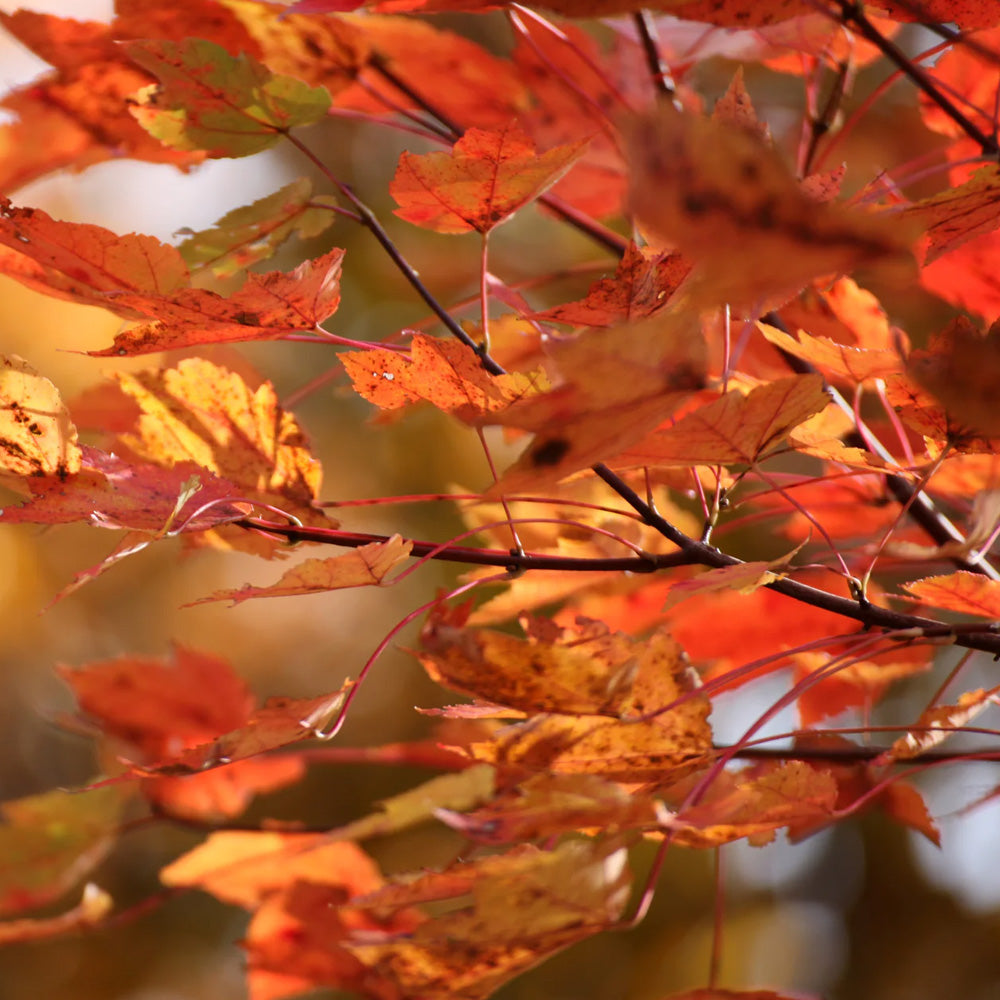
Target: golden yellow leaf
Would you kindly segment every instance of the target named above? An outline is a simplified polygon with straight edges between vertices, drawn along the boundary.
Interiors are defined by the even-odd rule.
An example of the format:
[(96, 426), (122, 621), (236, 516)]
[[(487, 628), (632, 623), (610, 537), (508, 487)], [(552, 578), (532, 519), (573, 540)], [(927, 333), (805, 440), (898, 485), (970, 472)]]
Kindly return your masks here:
[(10, 473), (20, 476), (56, 476), (63, 478), (78, 472), (81, 466), (81, 451), (77, 444), (77, 431), (55, 386), (19, 357), (0, 355), (0, 473)]

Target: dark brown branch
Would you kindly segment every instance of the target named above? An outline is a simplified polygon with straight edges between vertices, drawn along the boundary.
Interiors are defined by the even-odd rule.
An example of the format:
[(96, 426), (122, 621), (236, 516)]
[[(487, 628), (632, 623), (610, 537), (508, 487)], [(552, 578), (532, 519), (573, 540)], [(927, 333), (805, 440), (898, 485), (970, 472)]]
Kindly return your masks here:
[(889, 60), (974, 141), (979, 145), (985, 155), (996, 155), (1000, 150), (996, 137), (987, 135), (958, 108), (946, 95), (941, 92), (927, 73), (910, 59), (889, 39), (882, 35), (864, 14), (863, 5), (853, 0), (836, 0), (844, 23), (852, 25), (859, 34), (878, 48)]
[[(866, 601), (858, 601), (834, 595), (787, 578), (766, 585), (769, 589), (812, 606), (858, 622), (867, 628), (878, 628), (899, 632), (912, 632), (912, 637), (951, 638), (956, 645), (986, 652), (1000, 658), (1000, 626), (991, 624), (951, 625), (930, 619), (908, 615), (875, 606)], [(687, 536), (655, 511), (619, 477), (604, 465), (594, 466), (594, 471), (652, 527), (673, 543), (694, 562), (712, 568), (741, 565), (742, 561)]]
[[(915, 496), (912, 484), (903, 477), (887, 472), (883, 477), (887, 487), (899, 504), (908, 508), (907, 513), (937, 545), (965, 541), (964, 536), (937, 507), (932, 499), (923, 492)], [(960, 556), (953, 556), (949, 560), (959, 569), (983, 575), (993, 580), (1000, 580), (1000, 572), (984, 558), (974, 563)], [(777, 346), (776, 349), (790, 369), (798, 374), (813, 374), (818, 372), (814, 365)], [(856, 420), (854, 412), (849, 404), (835, 388), (826, 383), (825, 387), (835, 402), (852, 420)], [(845, 444), (860, 447), (870, 451), (869, 444), (858, 430), (845, 437)], [(789, 330), (778, 315), (770, 312), (763, 320), (785, 333)], [(888, 458), (887, 451), (878, 457)]]
[[(503, 567), (518, 572), (530, 570), (555, 570), (577, 572), (627, 572), (648, 574), (664, 569), (691, 564), (693, 560), (680, 552), (635, 556), (586, 558), (530, 553), (442, 544), (428, 541), (412, 541), (411, 555), (455, 563)], [(255, 518), (243, 518), (233, 523), (238, 526), (285, 538), (292, 542), (307, 541), (351, 548), (387, 541), (389, 536), (273, 523)]]
[(662, 58), (658, 42), (656, 25), (651, 13), (643, 9), (633, 14), (633, 18), (654, 85), (661, 95), (673, 99), (675, 95), (674, 82), (669, 68)]

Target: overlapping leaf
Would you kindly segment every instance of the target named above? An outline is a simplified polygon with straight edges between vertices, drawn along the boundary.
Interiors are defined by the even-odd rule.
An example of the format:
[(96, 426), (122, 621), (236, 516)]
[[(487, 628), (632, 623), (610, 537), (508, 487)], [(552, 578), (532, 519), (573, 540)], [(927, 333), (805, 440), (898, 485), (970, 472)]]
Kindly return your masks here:
[(194, 462), (180, 462), (169, 468), (142, 462), (132, 462), (85, 446), (80, 471), (68, 478), (59, 474), (31, 479), (27, 485), (32, 497), (19, 506), (6, 506), (0, 518), (5, 523), (59, 524), (80, 521), (99, 527), (145, 532), (153, 535), (203, 531), (247, 515), (251, 505), (232, 501), (241, 491), (233, 484), (218, 477)]
[(183, 229), (179, 231), (188, 237), (177, 248), (190, 269), (208, 268), (218, 277), (226, 277), (272, 256), (281, 244), (293, 233), (304, 239), (315, 237), (324, 231), (333, 221), (333, 199), (323, 195), (314, 195), (308, 179), (300, 178), (291, 182), (275, 193), (227, 213), (212, 228), (198, 232)]
[(517, 123), (492, 131), (470, 128), (448, 153), (435, 152), (421, 155), (404, 152), (389, 190), (399, 206), (395, 213), (410, 222), (441, 233), (489, 232), (543, 192), (563, 174), (581, 154), (587, 143), (583, 142), (562, 146), (539, 153)]
[(562, 383), (551, 391), (525, 400), (497, 415), (497, 423), (536, 432), (533, 442), (494, 487), (494, 493), (543, 488), (598, 462), (606, 461), (640, 441), (645, 434), (666, 419), (695, 391), (704, 387), (707, 349), (697, 317), (688, 310), (670, 308), (645, 321), (625, 327), (586, 330), (574, 337), (552, 343), (551, 353)]
[(447, 899), (467, 904), (419, 924), (410, 935), (372, 943), (348, 943), (349, 951), (380, 976), (397, 995), (442, 1000), (460, 995), (471, 1000), (485, 1000), (503, 983), (549, 955), (614, 924), (627, 904), (630, 881), (626, 851), (615, 843), (572, 840), (546, 852), (526, 845), (502, 855), (455, 864), (441, 873), (430, 872), (408, 882), (392, 882), (360, 900), (368, 907), (393, 909), (427, 900)]
[(250, 55), (231, 56), (224, 48), (204, 39), (189, 38), (182, 41), (148, 40), (123, 43), (123, 48), (130, 58), (160, 80), (160, 86), (146, 89), (131, 112), (143, 128), (166, 145), (174, 149), (204, 151), (209, 157), (235, 157), (251, 155), (272, 146), (291, 129), (321, 120), (330, 107), (330, 96), (324, 88), (314, 88), (292, 77), (276, 75)]
[(255, 711), (253, 696), (225, 659), (177, 646), (173, 659), (125, 657), (60, 671), (76, 695), (81, 710), (101, 727), (102, 732), (125, 742), (134, 756), (134, 771), (157, 776), (142, 785), (146, 796), (170, 813), (203, 819), (216, 819), (239, 815), (253, 796), (299, 779), (303, 772), (302, 762), (292, 756), (250, 761), (250, 756), (311, 737), (310, 717), (322, 712), (323, 722), (338, 700), (334, 695), (303, 701), (276, 700)]
[(934, 607), (1000, 621), (1000, 583), (982, 575), (962, 570), (947, 575), (927, 577), (904, 584), (906, 591), (914, 598)]
[(227, 298), (207, 289), (184, 288), (167, 298), (136, 303), (145, 313), (157, 317), (154, 321), (137, 325), (117, 335), (112, 345), (104, 350), (91, 352), (95, 356), (130, 356), (204, 344), (276, 339), (298, 332), (313, 332), (316, 326), (335, 312), (340, 302), (340, 274), (344, 251), (336, 248), (316, 259), (305, 261), (289, 273), (278, 271), (248, 274), (243, 286)]
[(655, 431), (616, 458), (615, 464), (640, 466), (755, 463), (775, 448), (792, 429), (827, 406), (830, 401), (819, 375), (795, 376), (759, 386), (746, 395), (734, 389), (715, 401), (688, 414), (672, 426)]
[(690, 263), (678, 254), (662, 254), (631, 242), (613, 277), (602, 279), (591, 286), (585, 298), (531, 314), (531, 319), (572, 324), (576, 326), (603, 327), (638, 321), (653, 315), (665, 306), (690, 271)]
[(703, 297), (713, 302), (761, 303), (776, 295), (786, 297), (815, 277), (845, 272), (877, 261), (900, 263), (908, 259), (911, 237), (898, 219), (892, 221), (837, 204), (817, 202), (803, 192), (775, 150), (746, 129), (677, 111), (668, 103), (652, 115), (635, 119), (629, 129), (632, 206), (641, 223), (659, 239), (680, 250), (698, 265)]
[(492, 631), (457, 628), (447, 620), (433, 618), (424, 632), (421, 661), (434, 679), (449, 687), (532, 713), (530, 720), (507, 727), (489, 741), (472, 745), (472, 757), (495, 764), (517, 765), (538, 772), (599, 775), (625, 781), (651, 780), (671, 771), (684, 771), (711, 749), (711, 734), (707, 721), (708, 701), (697, 692), (680, 647), (665, 633), (639, 645), (621, 634), (609, 634), (600, 622), (581, 623), (573, 630), (541, 629), (520, 640)]

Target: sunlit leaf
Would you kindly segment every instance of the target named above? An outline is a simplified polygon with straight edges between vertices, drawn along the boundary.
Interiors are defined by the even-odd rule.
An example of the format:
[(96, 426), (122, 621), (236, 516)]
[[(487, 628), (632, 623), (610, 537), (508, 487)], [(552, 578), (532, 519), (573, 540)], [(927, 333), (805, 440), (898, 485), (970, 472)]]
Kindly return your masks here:
[(19, 357), (0, 355), (0, 473), (9, 473), (19, 476), (52, 476), (64, 480), (81, 469), (81, 453), (77, 441), (77, 432), (55, 386)]
[(504, 982), (553, 953), (612, 924), (621, 915), (628, 898), (630, 880), (626, 851), (612, 842), (574, 841), (561, 842), (553, 851), (542, 851), (525, 845), (506, 854), (453, 865), (442, 873), (427, 873), (403, 884), (392, 883), (362, 899), (366, 906), (396, 908), (426, 899), (448, 898), (466, 904), (420, 924), (409, 935), (382, 942), (348, 944), (349, 951), (374, 970), (400, 995), (442, 1000), (459, 995), (470, 1000), (485, 1000)]
[(168, 466), (189, 460), (236, 484), (250, 494), (277, 496), (294, 505), (296, 510), (310, 506), (317, 493), (321, 474), (319, 463), (311, 456), (304, 436), (293, 416), (280, 407), (274, 388), (267, 382), (254, 389), (239, 375), (205, 360), (192, 358), (181, 361), (176, 367), (130, 375), (117, 373), (118, 384), (139, 406), (141, 415), (135, 432), (124, 438), (129, 447), (144, 458)]
[(313, 88), (291, 77), (276, 75), (246, 52), (235, 58), (219, 45), (202, 39), (190, 38), (183, 41), (146, 40), (123, 43), (123, 48), (130, 58), (160, 80), (160, 85), (143, 91), (139, 102), (132, 109), (132, 114), (149, 133), (173, 149), (200, 150), (213, 157), (236, 157), (254, 154), (275, 144), (281, 137), (295, 127), (311, 124), (323, 118), (330, 107), (330, 96), (324, 88)]
[(983, 575), (962, 570), (947, 575), (927, 577), (903, 584), (905, 590), (914, 598), (930, 606), (990, 619), (1000, 620), (1000, 583)]
[(278, 271), (248, 274), (242, 286), (229, 296), (198, 288), (185, 288), (168, 297), (147, 300), (141, 304), (143, 312), (157, 318), (152, 322), (135, 326), (117, 335), (111, 347), (90, 353), (95, 356), (129, 356), (204, 344), (277, 339), (293, 333), (314, 332), (317, 326), (335, 312), (340, 302), (340, 275), (344, 251), (336, 247), (315, 260), (306, 260), (289, 273)]
[(234, 606), (248, 599), (311, 594), (352, 587), (385, 585), (388, 574), (409, 556), (413, 544), (394, 534), (388, 541), (365, 545), (345, 554), (325, 559), (309, 559), (286, 571), (276, 583), (263, 586), (245, 585), (241, 588), (221, 590), (191, 603), (193, 605), (229, 599)]
[(962, 729), (991, 704), (995, 704), (1000, 688), (995, 687), (988, 690), (979, 689), (963, 692), (954, 705), (937, 705), (925, 710), (908, 733), (894, 742), (886, 758), (890, 760), (908, 760), (935, 747)]
[(358, 393), (381, 409), (394, 410), (419, 400), (426, 400), (438, 408), (465, 420), (474, 420), (506, 406), (529, 391), (533, 382), (521, 374), (494, 376), (486, 371), (474, 351), (458, 342), (432, 338), (422, 334), (414, 334), (409, 355), (386, 349), (343, 353), (340, 358)]
[(673, 426), (655, 431), (616, 459), (616, 465), (674, 465), (755, 463), (775, 448), (792, 429), (827, 406), (830, 400), (820, 375), (795, 376), (759, 386), (746, 395), (734, 390), (682, 418)]
[(410, 222), (441, 233), (489, 232), (554, 183), (582, 153), (586, 143), (580, 142), (539, 153), (520, 127), (513, 123), (497, 132), (470, 128), (448, 153), (436, 152), (419, 155), (404, 152), (389, 190), (399, 206), (395, 213)]
[(677, 254), (663, 254), (631, 243), (612, 277), (603, 279), (592, 285), (584, 299), (530, 314), (532, 319), (571, 324), (575, 326), (601, 327), (641, 320), (657, 312), (664, 307), (690, 270), (690, 263)]

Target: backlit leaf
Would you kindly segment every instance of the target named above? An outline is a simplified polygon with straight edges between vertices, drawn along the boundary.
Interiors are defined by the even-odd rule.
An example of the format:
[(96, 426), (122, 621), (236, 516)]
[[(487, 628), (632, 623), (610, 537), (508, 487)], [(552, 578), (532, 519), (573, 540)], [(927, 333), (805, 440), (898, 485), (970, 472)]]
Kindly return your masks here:
[(803, 330), (799, 330), (796, 338), (765, 323), (758, 323), (758, 328), (769, 342), (795, 356), (808, 361), (823, 371), (859, 383), (871, 378), (883, 378), (901, 370), (902, 361), (896, 353), (886, 350), (872, 350), (840, 344), (825, 337), (815, 337)]
[(530, 319), (571, 324), (575, 326), (604, 327), (643, 319), (657, 312), (664, 307), (690, 270), (690, 263), (677, 254), (663, 254), (631, 242), (613, 277), (602, 279), (592, 285), (584, 299), (530, 314)]
[(927, 577), (903, 584), (904, 589), (914, 598), (933, 607), (1000, 621), (1000, 583), (980, 574), (963, 571), (958, 571), (947, 575)]
[(673, 426), (656, 431), (618, 457), (615, 464), (644, 466), (755, 463), (776, 447), (789, 431), (827, 406), (830, 401), (821, 376), (811, 374), (783, 379), (759, 386), (746, 395), (734, 390), (682, 418)]
[(300, 177), (273, 194), (228, 212), (212, 228), (198, 232), (180, 230), (187, 237), (177, 248), (190, 269), (208, 268), (218, 277), (228, 276), (272, 256), (292, 233), (303, 239), (315, 237), (331, 225), (334, 219), (333, 199), (323, 195), (314, 195), (309, 180)]
[(494, 131), (469, 129), (449, 153), (435, 152), (422, 155), (403, 153), (389, 190), (399, 206), (395, 213), (410, 222), (441, 233), (489, 232), (553, 184), (581, 154), (587, 143), (579, 142), (539, 153), (520, 127), (513, 121), (507, 127)]
[(0, 197), (0, 244), (9, 249), (0, 254), (0, 271), (37, 290), (85, 304), (103, 306), (129, 318), (141, 318), (143, 314), (130, 305), (122, 307), (122, 294), (134, 293), (142, 297), (167, 295), (187, 285), (189, 278), (186, 265), (176, 249), (152, 237), (133, 234), (119, 236), (99, 226), (56, 221), (41, 210), (15, 207), (7, 199)]
[(84, 448), (82, 470), (68, 478), (58, 475), (33, 478), (28, 482), (31, 498), (19, 506), (7, 506), (0, 516), (2, 523), (58, 524), (79, 521), (98, 527), (160, 534), (202, 531), (248, 515), (251, 505), (228, 502), (239, 493), (236, 487), (192, 462), (180, 462), (168, 469), (147, 463), (132, 462), (89, 448)]
[(991, 165), (980, 168), (973, 177), (960, 186), (951, 188), (941, 193), (915, 203), (904, 214), (926, 228), (927, 248), (923, 263), (928, 264), (978, 236), (1000, 229), (1000, 167)]
[(143, 311), (156, 317), (154, 321), (133, 327), (116, 336), (112, 347), (90, 353), (95, 356), (130, 356), (203, 344), (278, 339), (293, 333), (310, 332), (336, 311), (340, 300), (340, 274), (344, 251), (336, 248), (314, 260), (306, 260), (289, 273), (277, 271), (248, 274), (243, 285), (229, 297), (206, 289), (185, 288), (168, 297), (142, 302)]
[(886, 757), (891, 760), (905, 760), (910, 759), (935, 747), (964, 727), (990, 705), (996, 703), (999, 687), (987, 690), (979, 689), (963, 692), (955, 705), (937, 705), (925, 710), (908, 733), (894, 742)]
[(248, 599), (312, 594), (359, 586), (379, 586), (384, 584), (386, 576), (409, 556), (413, 544), (394, 534), (388, 541), (368, 544), (343, 555), (322, 559), (308, 559), (285, 572), (275, 584), (261, 586), (245, 585), (241, 588), (221, 590), (191, 603), (193, 605), (229, 599), (234, 606)]
[(382, 942), (347, 944), (351, 953), (383, 978), (398, 995), (441, 1000), (461, 996), (467, 1000), (485, 1000), (504, 982), (551, 954), (614, 923), (626, 906), (630, 882), (626, 851), (613, 843), (576, 840), (561, 843), (552, 851), (543, 851), (526, 845), (502, 855), (455, 864), (441, 874), (430, 872), (404, 884), (392, 884), (363, 898), (365, 906), (398, 907), (425, 899), (447, 898), (463, 904), (417, 926), (411, 934)]
[(129, 57), (160, 80), (160, 86), (142, 92), (140, 102), (131, 109), (136, 120), (153, 136), (174, 149), (201, 150), (213, 157), (236, 157), (254, 154), (272, 145), (293, 128), (314, 123), (324, 117), (330, 105), (330, 96), (324, 88), (313, 88), (291, 77), (277, 75), (245, 52), (235, 58), (219, 45), (203, 39), (189, 38), (181, 42), (146, 40), (122, 43)]
[(255, 909), (267, 896), (280, 892), (298, 879), (320, 884), (346, 886), (355, 894), (372, 892), (382, 884), (375, 863), (355, 844), (331, 842), (323, 835), (227, 831), (212, 833), (205, 841), (161, 870), (160, 877), (165, 886), (199, 888), (221, 900), (248, 909)]
[(81, 455), (76, 430), (55, 386), (19, 357), (0, 355), (0, 473), (9, 473), (19, 476), (55, 476), (62, 479), (80, 471)]
[(343, 353), (340, 358), (358, 393), (381, 409), (394, 410), (419, 400), (426, 400), (438, 408), (462, 419), (472, 421), (507, 406), (529, 390), (532, 381), (521, 375), (493, 376), (484, 369), (478, 356), (469, 348), (457, 342), (432, 338), (422, 334), (414, 334), (409, 355), (386, 349)]
[(585, 330), (573, 337), (551, 342), (550, 352), (562, 383), (552, 390), (518, 402), (495, 418), (501, 424), (535, 432), (533, 442), (493, 488), (494, 494), (546, 487), (588, 466), (608, 460), (642, 440), (643, 436), (670, 416), (692, 393), (704, 386), (708, 351), (697, 317), (688, 310), (668, 310), (632, 326)]
[(831, 773), (795, 760), (749, 768), (742, 772), (724, 772), (715, 778), (700, 802), (682, 810), (671, 825), (678, 844), (694, 847), (713, 847), (746, 837), (755, 846), (771, 843), (778, 828), (829, 821), (837, 798), (837, 785)]
[(167, 466), (190, 460), (241, 487), (247, 494), (277, 497), (292, 504), (296, 511), (310, 506), (317, 493), (321, 474), (318, 462), (311, 456), (304, 436), (293, 416), (280, 408), (274, 388), (266, 382), (254, 391), (239, 375), (200, 358), (183, 359), (176, 367), (130, 375), (116, 373), (118, 384), (139, 406), (141, 413), (136, 431), (123, 440), (140, 456)]

